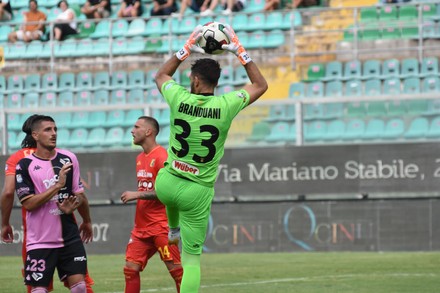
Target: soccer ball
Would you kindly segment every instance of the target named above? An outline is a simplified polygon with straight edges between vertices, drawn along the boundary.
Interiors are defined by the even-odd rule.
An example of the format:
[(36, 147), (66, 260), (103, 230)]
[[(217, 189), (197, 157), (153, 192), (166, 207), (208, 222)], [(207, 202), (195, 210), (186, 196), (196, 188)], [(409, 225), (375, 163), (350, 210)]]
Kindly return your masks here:
[(211, 54), (220, 54), (225, 51), (220, 47), (225, 44), (226, 45), (230, 43), (230, 40), (224, 32), (225, 27), (222, 23), (216, 22), (209, 22), (204, 24), (202, 28), (202, 36), (198, 43), (200, 47), (204, 49), (206, 53)]

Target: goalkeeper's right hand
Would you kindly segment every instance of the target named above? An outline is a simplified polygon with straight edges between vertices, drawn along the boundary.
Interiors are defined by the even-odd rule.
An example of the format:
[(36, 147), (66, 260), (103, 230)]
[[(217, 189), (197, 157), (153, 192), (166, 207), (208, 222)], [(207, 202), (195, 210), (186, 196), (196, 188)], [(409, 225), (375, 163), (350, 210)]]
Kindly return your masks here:
[(202, 35), (202, 26), (198, 25), (194, 30), (188, 39), (183, 47), (183, 48), (176, 52), (176, 54), (175, 54), (178, 59), (182, 61), (186, 59), (191, 53), (192, 52), (196, 52), (204, 54), (205, 52), (202, 48), (197, 45), (197, 44), (200, 39)]
[(239, 40), (235, 32), (230, 25), (226, 24), (225, 27), (224, 32), (227, 36), (231, 42), (227, 45), (222, 45), (222, 49), (230, 52), (236, 55), (242, 64), (243, 65), (245, 65), (251, 61), (253, 61), (251, 59), (242, 45)]

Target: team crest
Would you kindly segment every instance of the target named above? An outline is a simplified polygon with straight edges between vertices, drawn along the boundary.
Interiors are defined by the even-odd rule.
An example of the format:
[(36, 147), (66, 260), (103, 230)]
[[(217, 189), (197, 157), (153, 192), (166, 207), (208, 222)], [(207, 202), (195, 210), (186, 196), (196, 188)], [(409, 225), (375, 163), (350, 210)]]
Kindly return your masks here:
[(150, 167), (154, 167), (155, 163), (155, 159), (152, 159), (151, 163), (150, 161)]

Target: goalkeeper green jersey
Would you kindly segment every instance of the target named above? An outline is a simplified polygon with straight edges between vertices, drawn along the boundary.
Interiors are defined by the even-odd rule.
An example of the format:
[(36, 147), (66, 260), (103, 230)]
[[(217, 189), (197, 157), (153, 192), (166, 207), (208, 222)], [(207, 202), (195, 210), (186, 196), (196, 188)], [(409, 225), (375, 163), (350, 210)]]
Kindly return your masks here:
[(170, 134), (168, 152), (168, 157), (165, 167), (170, 173), (210, 187), (214, 186), (217, 175), (217, 169), (224, 152), (224, 145), (233, 119), (239, 112), (249, 104), (249, 95), (247, 91), (243, 90), (234, 91), (220, 96), (197, 94), (192, 94), (184, 87), (178, 84), (173, 80), (169, 80), (162, 85), (162, 93), (170, 108)]

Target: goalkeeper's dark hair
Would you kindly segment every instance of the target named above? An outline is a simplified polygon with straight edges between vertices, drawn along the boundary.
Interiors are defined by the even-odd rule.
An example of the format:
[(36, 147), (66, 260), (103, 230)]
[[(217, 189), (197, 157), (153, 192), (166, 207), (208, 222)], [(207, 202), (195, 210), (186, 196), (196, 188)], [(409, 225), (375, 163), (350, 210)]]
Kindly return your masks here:
[(191, 66), (191, 75), (195, 76), (212, 86), (217, 86), (219, 78), (220, 78), (221, 70), (220, 64), (215, 60), (207, 58), (203, 58), (195, 61)]
[(32, 136), (32, 131), (36, 129), (42, 121), (48, 121), (55, 122), (52, 117), (44, 115), (35, 114), (30, 116), (29, 116), (23, 124), (22, 126), (22, 130), (26, 135), (21, 144), (22, 149), (23, 148), (36, 148), (37, 144), (33, 137)]
[(141, 119), (150, 124), (153, 128), (156, 133), (156, 137), (159, 133), (159, 131), (160, 129), (158, 121), (154, 118), (149, 116), (141, 116), (137, 119)]

